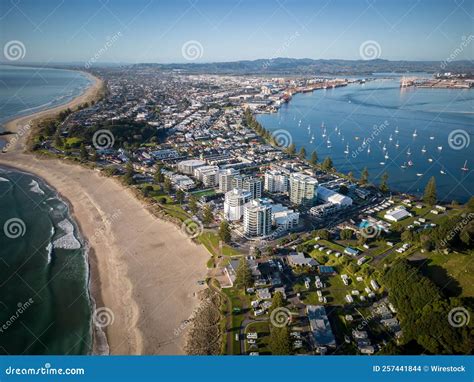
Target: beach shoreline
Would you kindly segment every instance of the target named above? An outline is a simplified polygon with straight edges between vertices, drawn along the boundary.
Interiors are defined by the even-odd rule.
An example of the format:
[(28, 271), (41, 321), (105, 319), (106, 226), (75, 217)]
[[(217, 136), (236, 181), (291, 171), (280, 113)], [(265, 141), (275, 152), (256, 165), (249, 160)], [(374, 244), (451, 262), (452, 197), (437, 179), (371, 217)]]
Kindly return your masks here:
[[(195, 245), (173, 224), (156, 218), (132, 192), (114, 179), (103, 176), (97, 171), (56, 158), (43, 158), (24, 152), (26, 139), (35, 120), (51, 117), (68, 108), (72, 109), (95, 98), (103, 84), (101, 80), (87, 73), (95, 81), (84, 93), (65, 104), (27, 116), (22, 116), (7, 123), (4, 129), (13, 133), (4, 136), (8, 142), (6, 152), (0, 154), (0, 165), (34, 174), (44, 180), (69, 205), (71, 216), (77, 225), (86, 247), (89, 270), (89, 293), (94, 314), (106, 311), (110, 321), (104, 326), (96, 319), (92, 328), (93, 342), (92, 354), (133, 354), (184, 354), (184, 336), (173, 334), (183, 321), (187, 320), (198, 303), (197, 292), (203, 288), (196, 283), (205, 278), (207, 271), (206, 262), (209, 255), (204, 247)], [(105, 333), (107, 342), (102, 334), (101, 329)]]

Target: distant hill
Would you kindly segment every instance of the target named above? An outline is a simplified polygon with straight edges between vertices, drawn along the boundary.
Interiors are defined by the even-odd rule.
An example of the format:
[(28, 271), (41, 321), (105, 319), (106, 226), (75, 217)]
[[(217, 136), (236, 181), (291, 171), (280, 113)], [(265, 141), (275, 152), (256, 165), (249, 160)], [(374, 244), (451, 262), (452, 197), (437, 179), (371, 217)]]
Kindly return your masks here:
[(228, 62), (204, 63), (159, 64), (153, 63), (135, 64), (139, 67), (156, 67), (166, 70), (180, 70), (188, 72), (197, 73), (240, 74), (269, 74), (302, 75), (306, 74), (315, 75), (370, 75), (374, 73), (394, 72), (398, 73), (409, 72), (423, 72), (436, 73), (441, 72), (474, 73), (474, 63), (468, 60), (456, 61), (449, 63), (437, 61), (392, 61), (380, 59), (368, 60), (359, 60), (317, 59), (273, 58), (275, 59), (263, 59)]

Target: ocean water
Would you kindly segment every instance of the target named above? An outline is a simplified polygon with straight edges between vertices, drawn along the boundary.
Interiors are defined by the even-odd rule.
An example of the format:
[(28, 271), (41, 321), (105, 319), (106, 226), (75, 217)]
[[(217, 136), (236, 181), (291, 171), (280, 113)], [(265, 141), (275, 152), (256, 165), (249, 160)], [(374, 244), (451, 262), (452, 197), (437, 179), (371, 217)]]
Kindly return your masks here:
[(0, 124), (3, 124), (7, 121), (20, 116), (31, 114), (38, 111), (66, 103), (84, 92), (85, 89), (91, 85), (91, 80), (81, 72), (68, 70), (45, 68), (36, 68), (4, 65), (0, 65)]
[(0, 354), (87, 354), (91, 348), (91, 305), (88, 289), (88, 274), (87, 255), (77, 227), (69, 214), (68, 205), (50, 188), (41, 180), (29, 174), (0, 168)]
[[(439, 200), (465, 202), (474, 192), (474, 90), (425, 89), (413, 88), (399, 89), (399, 78), (387, 78), (368, 82), (364, 85), (355, 84), (339, 88), (315, 91), (296, 95), (276, 113), (259, 115), (256, 119), (284, 143), (294, 142), (298, 150), (304, 146), (309, 156), (315, 149), (321, 162), (327, 155), (331, 157), (337, 170), (346, 173), (351, 171), (358, 178), (364, 167), (368, 168), (371, 180), (378, 183), (385, 170), (389, 175), (389, 185), (393, 190), (415, 194), (421, 194), (431, 175), (436, 177)], [(462, 171), (466, 160), (468, 171)]]

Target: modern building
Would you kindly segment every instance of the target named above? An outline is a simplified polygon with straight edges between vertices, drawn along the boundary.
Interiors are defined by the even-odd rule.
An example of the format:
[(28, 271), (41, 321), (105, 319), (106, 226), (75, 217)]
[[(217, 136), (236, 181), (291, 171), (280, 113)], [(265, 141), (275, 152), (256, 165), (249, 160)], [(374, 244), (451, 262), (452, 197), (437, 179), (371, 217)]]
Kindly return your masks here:
[(227, 168), (229, 169), (220, 170), (219, 175), (219, 190), (222, 192), (227, 192), (232, 190), (233, 188), (232, 181), (235, 176), (239, 175), (239, 171), (235, 169), (231, 168)]
[(237, 175), (233, 177), (231, 181), (232, 187), (232, 189), (242, 189), (243, 187), (243, 181), (244, 177), (241, 175)]
[(352, 199), (349, 197), (341, 194), (337, 192), (322, 186), (317, 187), (317, 199), (325, 203), (330, 203), (340, 206), (338, 207), (343, 207), (352, 205)]
[(219, 167), (217, 166), (200, 166), (194, 170), (194, 176), (198, 179), (207, 187), (214, 187), (218, 185), (219, 179)]
[(299, 223), (299, 213), (286, 207), (279, 204), (273, 204), (272, 207), (272, 223), (279, 228), (284, 230), (288, 230), (297, 227)]
[(254, 177), (247, 177), (243, 179), (243, 183), (242, 186), (243, 190), (250, 192), (252, 196), (252, 199), (256, 199), (261, 198), (262, 194), (262, 183), (263, 183), (261, 179)]
[(177, 164), (178, 170), (179, 171), (185, 174), (192, 175), (194, 175), (195, 168), (196, 169), (200, 167), (205, 166), (205, 162), (201, 160), (196, 160), (192, 159), (194, 160), (188, 160), (182, 161)]
[(312, 333), (312, 338), (316, 348), (321, 348), (325, 350), (329, 347), (332, 348), (336, 347), (336, 341), (327, 315), (324, 306), (320, 305), (308, 305), (306, 307)]
[(270, 170), (265, 173), (265, 177), (264, 188), (267, 191), (271, 193), (284, 193), (288, 192), (289, 188), (289, 175), (280, 171), (276, 170)]
[(387, 212), (384, 216), (385, 219), (393, 222), (397, 222), (413, 215), (409, 212), (402, 206), (398, 206), (388, 211)]
[(251, 194), (242, 190), (237, 189), (233, 189), (225, 194), (224, 209), (224, 216), (226, 220), (233, 221), (237, 221), (241, 219), (243, 215), (244, 211), (244, 205), (248, 203), (251, 199)]
[(313, 206), (316, 200), (317, 194), (317, 186), (318, 182), (315, 178), (305, 174), (301, 173), (292, 173), (290, 176), (290, 201), (296, 205)]
[(244, 231), (246, 235), (252, 237), (265, 236), (269, 235), (271, 231), (272, 215), (272, 209), (271, 204), (268, 203), (259, 199), (255, 199), (244, 205)]

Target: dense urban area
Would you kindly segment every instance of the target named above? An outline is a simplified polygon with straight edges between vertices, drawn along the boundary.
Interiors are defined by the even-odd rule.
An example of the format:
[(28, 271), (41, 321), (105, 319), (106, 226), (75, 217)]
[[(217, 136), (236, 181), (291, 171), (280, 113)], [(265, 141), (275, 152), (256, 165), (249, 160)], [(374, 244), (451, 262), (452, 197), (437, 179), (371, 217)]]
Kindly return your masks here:
[[(471, 306), (474, 296), (472, 255), (474, 198), (465, 203), (440, 204), (437, 199), (435, 178), (429, 180), (422, 198), (392, 192), (387, 185), (387, 175), (382, 176), (379, 184), (371, 184), (367, 170), (358, 175), (337, 173), (330, 157), (320, 159), (317, 152), (307, 153), (276, 133), (266, 130), (256, 119), (255, 114), (274, 112), (297, 93), (360, 84), (370, 79), (299, 77), (275, 77), (195, 74), (143, 65), (129, 68), (95, 69), (93, 74), (104, 80), (103, 95), (98, 101), (60, 114), (58, 118), (40, 122), (30, 139), (30, 148), (45, 156), (60, 156), (92, 167), (127, 184), (156, 216), (177, 223), (185, 235), (206, 247), (210, 254), (207, 279), (203, 281), (202, 304), (189, 320), (190, 326), (186, 348), (188, 354), (467, 354), (473, 351), (473, 327), (447, 325), (447, 318), (458, 307)], [(446, 72), (434, 79), (420, 83), (408, 78), (401, 86), (472, 87), (473, 82)]]

